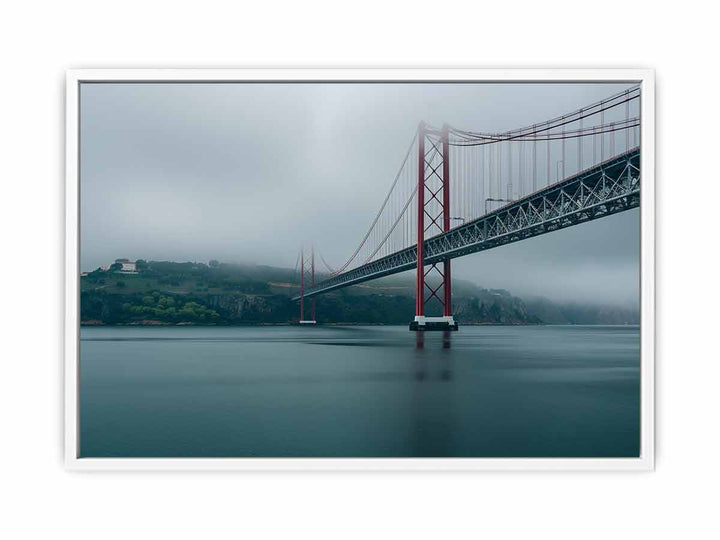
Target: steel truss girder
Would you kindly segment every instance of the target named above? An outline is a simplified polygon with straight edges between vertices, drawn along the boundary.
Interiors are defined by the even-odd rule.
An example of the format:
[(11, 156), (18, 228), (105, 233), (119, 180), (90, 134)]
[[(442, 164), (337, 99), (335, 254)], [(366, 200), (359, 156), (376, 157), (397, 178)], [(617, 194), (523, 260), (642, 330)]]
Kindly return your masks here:
[[(424, 264), (429, 265), (522, 240), (631, 209), (640, 206), (640, 153), (638, 147), (562, 181), (542, 189), (524, 198), (506, 205), (482, 217), (425, 240), (424, 245)], [(416, 268), (417, 247), (411, 247), (320, 282), (305, 291), (305, 298), (327, 293), (333, 290)], [(298, 295), (292, 300), (300, 300)]]

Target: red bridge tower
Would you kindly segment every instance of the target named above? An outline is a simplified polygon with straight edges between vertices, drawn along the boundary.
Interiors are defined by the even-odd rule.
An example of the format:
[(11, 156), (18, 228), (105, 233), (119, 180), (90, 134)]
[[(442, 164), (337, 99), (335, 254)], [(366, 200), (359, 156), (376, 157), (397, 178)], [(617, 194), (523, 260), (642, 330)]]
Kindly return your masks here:
[(309, 272), (310, 282), (309, 286), (312, 288), (315, 284), (314, 248), (311, 249), (310, 261), (306, 261), (304, 247), (300, 254), (300, 317), (299, 324), (316, 324), (315, 311), (315, 297), (310, 297), (310, 319), (305, 319), (305, 274)]
[[(410, 330), (418, 331), (435, 330), (457, 330), (458, 326), (452, 315), (451, 280), (451, 261), (447, 260), (425, 265), (424, 239), (449, 231), (450, 227), (450, 164), (448, 127), (444, 125), (441, 132), (431, 131), (421, 122), (418, 131), (417, 245), (416, 296), (416, 312), (414, 320), (410, 324)], [(425, 316), (425, 305), (435, 298), (442, 306), (442, 316)]]

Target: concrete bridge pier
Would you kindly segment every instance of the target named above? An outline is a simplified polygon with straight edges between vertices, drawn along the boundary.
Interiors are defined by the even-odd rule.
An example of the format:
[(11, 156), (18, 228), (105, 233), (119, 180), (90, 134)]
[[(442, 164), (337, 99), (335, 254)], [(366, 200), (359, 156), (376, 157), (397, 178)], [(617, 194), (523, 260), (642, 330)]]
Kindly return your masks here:
[(434, 317), (418, 316), (410, 323), (409, 328), (412, 331), (458, 331), (458, 325), (451, 314), (448, 316)]

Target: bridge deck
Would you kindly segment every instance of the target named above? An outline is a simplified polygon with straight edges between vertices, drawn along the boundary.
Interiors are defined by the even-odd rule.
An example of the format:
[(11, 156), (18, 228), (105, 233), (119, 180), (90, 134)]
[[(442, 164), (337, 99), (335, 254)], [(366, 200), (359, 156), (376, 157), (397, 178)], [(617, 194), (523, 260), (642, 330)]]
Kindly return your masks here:
[[(543, 234), (637, 207), (640, 203), (640, 158), (639, 147), (630, 151), (540, 190), (528, 196), (508, 204), (481, 217), (425, 240), (424, 245), (424, 264), (430, 264), (478, 252)], [(332, 277), (305, 291), (305, 297), (315, 296), (341, 288), (416, 268), (417, 247), (413, 246)], [(299, 295), (292, 300), (300, 300)]]

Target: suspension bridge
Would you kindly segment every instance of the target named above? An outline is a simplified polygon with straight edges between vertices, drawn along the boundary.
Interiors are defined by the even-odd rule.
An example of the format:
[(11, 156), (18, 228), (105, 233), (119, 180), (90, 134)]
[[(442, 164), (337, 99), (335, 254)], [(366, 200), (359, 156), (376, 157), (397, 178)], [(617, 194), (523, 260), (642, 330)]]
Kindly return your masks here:
[[(410, 330), (458, 329), (452, 314), (451, 259), (519, 241), (635, 208), (640, 205), (640, 87), (634, 86), (614, 95), (558, 117), (522, 128), (500, 133), (464, 131), (448, 125), (438, 128), (421, 122), (389, 190), (371, 224), (355, 250), (341, 266), (333, 268), (319, 255), (328, 272), (316, 282), (314, 249), (307, 257), (304, 251), (299, 255), (300, 290), (293, 299), (300, 302), (300, 323), (315, 322), (315, 297), (331, 291), (415, 268), (416, 307)], [(427, 316), (430, 303), (433, 311), (443, 310), (441, 316)], [(310, 313), (306, 309), (306, 298), (310, 301)]]

